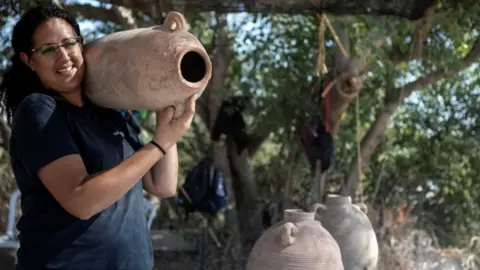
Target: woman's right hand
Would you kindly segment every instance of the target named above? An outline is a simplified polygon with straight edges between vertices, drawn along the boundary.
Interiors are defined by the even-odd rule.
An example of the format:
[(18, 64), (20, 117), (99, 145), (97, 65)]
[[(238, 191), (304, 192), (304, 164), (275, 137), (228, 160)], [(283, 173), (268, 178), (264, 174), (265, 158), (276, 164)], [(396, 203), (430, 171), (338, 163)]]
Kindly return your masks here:
[(175, 111), (173, 106), (168, 107), (161, 111), (156, 111), (156, 128), (153, 140), (165, 149), (166, 151), (178, 141), (190, 127), (193, 117), (195, 113), (195, 107), (196, 103), (197, 95), (195, 94), (188, 99), (186, 104), (185, 109), (182, 115), (174, 119)]

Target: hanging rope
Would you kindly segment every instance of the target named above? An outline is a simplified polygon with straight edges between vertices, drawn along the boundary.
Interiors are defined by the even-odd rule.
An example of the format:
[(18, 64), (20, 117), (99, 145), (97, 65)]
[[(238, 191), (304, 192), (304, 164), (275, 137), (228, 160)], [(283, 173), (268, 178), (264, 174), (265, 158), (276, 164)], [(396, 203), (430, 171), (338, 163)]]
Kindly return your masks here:
[(365, 200), (364, 195), (362, 176), (362, 168), (361, 147), (361, 137), (360, 112), (360, 106), (359, 95), (356, 95), (356, 137), (357, 159), (357, 167), (359, 183), (360, 195), (360, 202), (364, 203)]
[[(325, 46), (324, 48), (325, 41), (324, 34), (326, 25), (331, 33), (335, 42), (339, 48), (344, 57), (348, 59), (349, 55), (345, 49), (336, 32), (332, 26), (328, 18), (324, 13), (316, 14), (316, 16), (319, 21), (318, 38), (318, 55), (315, 73), (318, 77), (320, 75), (320, 71), (322, 68), (323, 73), (327, 73), (328, 71), (325, 65)], [(355, 111), (356, 119), (356, 141), (357, 169), (359, 182), (360, 196), (360, 201), (364, 203), (364, 196), (362, 174), (361, 141), (360, 106), (359, 95), (357, 92), (356, 97), (356, 107)], [(342, 74), (335, 78), (327, 84), (322, 93), (322, 96), (325, 100), (325, 123), (327, 131), (330, 131), (330, 124), (328, 120), (328, 116), (330, 109), (330, 104), (329, 93), (333, 86), (346, 74)]]
[(315, 71), (315, 75), (319, 77), (321, 75), (320, 73), (324, 74), (328, 73), (328, 70), (325, 63), (325, 23), (324, 14), (322, 13), (317, 13), (316, 16), (318, 21), (319, 21), (317, 41), (318, 43), (318, 54), (316, 66)]
[[(318, 28), (317, 42), (318, 44), (318, 53), (316, 65), (315, 70), (315, 76), (319, 77), (324, 74), (328, 73), (328, 69), (325, 63), (325, 30), (326, 18), (325, 14), (321, 13), (316, 13), (316, 17), (319, 23)], [(330, 98), (328, 94), (322, 97), (325, 101), (325, 127), (328, 133), (330, 131), (330, 124), (328, 120), (329, 116), (330, 106)]]

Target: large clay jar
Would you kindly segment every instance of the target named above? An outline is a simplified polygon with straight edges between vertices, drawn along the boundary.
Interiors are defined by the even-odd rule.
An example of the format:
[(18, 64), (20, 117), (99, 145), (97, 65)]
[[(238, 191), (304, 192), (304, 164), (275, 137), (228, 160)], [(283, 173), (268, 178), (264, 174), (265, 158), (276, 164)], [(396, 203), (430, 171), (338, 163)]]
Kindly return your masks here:
[(177, 12), (169, 12), (162, 25), (145, 28), (140, 28), (116, 32), (105, 36), (86, 45), (84, 51), (84, 56), (86, 64), (86, 72), (84, 82), (84, 86), (87, 96), (99, 106), (118, 109), (146, 109), (157, 110), (174, 105), (176, 110), (176, 115), (183, 113), (183, 107), (186, 99), (196, 93), (200, 96), (211, 77), (211, 61), (203, 46), (186, 28), (187, 23), (183, 15)]
[(377, 239), (373, 227), (366, 214), (368, 208), (363, 204), (352, 204), (351, 197), (338, 195), (328, 194), (324, 204), (315, 204), (313, 207), (317, 215), (316, 217), (335, 239), (339, 245), (342, 255), (343, 264), (346, 270), (371, 270), (376, 269), (377, 265), (379, 252)]
[(328, 231), (321, 226), (320, 222), (315, 220), (315, 213), (311, 212), (305, 212), (295, 209), (289, 209), (284, 211), (284, 219), (278, 223), (272, 226), (258, 239), (250, 253), (247, 264), (247, 270), (343, 270), (340, 250), (338, 245)]

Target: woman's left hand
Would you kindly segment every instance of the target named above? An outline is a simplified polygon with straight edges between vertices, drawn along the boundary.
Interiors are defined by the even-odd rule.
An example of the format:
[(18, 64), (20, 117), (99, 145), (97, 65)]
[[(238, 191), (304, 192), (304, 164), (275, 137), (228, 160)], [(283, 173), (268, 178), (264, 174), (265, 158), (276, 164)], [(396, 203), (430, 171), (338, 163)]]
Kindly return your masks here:
[(193, 117), (195, 113), (195, 107), (197, 96), (196, 94), (188, 99), (183, 109), (178, 117), (175, 117), (178, 113), (177, 109), (172, 106), (160, 111), (156, 111), (156, 127), (154, 136), (154, 140), (158, 143), (164, 143), (163, 147), (168, 148), (177, 142), (190, 127)]

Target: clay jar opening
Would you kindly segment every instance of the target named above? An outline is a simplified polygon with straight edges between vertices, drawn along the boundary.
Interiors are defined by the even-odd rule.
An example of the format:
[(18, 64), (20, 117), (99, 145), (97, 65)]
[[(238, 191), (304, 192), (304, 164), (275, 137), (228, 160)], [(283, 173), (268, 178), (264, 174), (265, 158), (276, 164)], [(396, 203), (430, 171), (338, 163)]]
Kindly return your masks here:
[(351, 204), (351, 198), (350, 196), (346, 196), (335, 194), (328, 194), (326, 199), (325, 204)]
[(198, 87), (198, 83), (205, 79), (208, 74), (208, 63), (203, 53), (198, 52), (194, 50), (190, 50), (181, 56), (180, 64), (180, 74), (182, 78), (186, 81), (187, 85), (193, 88)]
[(295, 222), (307, 220), (314, 220), (315, 218), (315, 213), (313, 212), (305, 212), (300, 209), (288, 209), (284, 210), (284, 221), (293, 222)]

